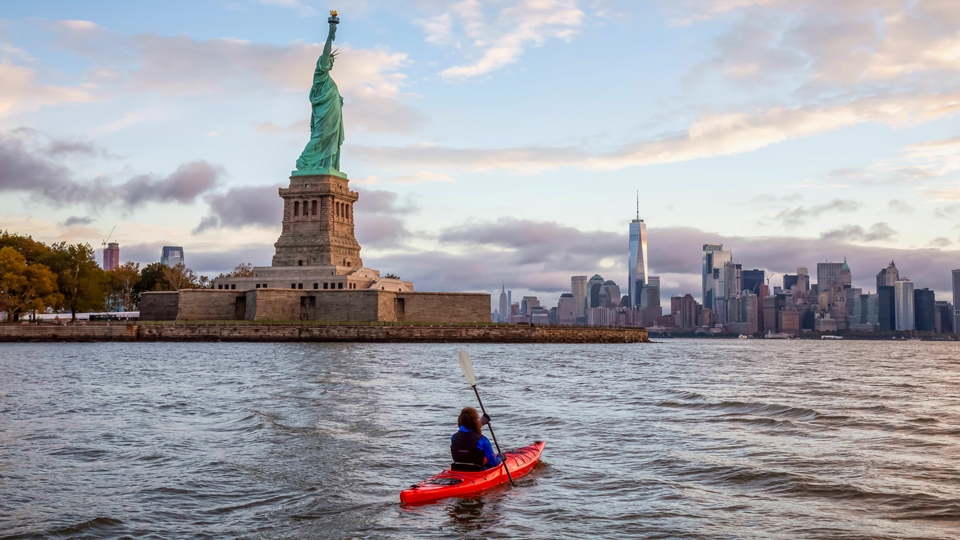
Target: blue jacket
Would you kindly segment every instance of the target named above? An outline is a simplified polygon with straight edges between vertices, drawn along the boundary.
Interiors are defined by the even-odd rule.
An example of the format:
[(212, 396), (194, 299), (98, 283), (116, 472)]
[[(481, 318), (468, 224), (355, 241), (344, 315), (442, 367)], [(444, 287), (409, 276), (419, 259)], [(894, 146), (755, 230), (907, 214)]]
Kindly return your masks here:
[[(481, 436), (480, 440), (477, 444), (478, 449), (482, 450), (484, 453), (486, 461), (486, 470), (498, 466), (502, 463), (500, 457), (495, 454), (489, 440), (485, 436)], [(464, 426), (460, 426), (458, 431), (465, 432), (472, 431)], [(453, 437), (451, 436), (451, 442)]]

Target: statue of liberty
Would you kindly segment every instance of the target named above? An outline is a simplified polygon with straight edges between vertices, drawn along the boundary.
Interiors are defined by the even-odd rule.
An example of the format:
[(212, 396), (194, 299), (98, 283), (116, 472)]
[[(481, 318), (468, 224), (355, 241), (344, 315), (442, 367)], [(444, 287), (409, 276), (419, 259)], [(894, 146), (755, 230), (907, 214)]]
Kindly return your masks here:
[(311, 123), (311, 137), (296, 163), (296, 170), (293, 175), (332, 174), (346, 177), (339, 171), (340, 159), (340, 148), (344, 140), (344, 129), (342, 115), (342, 98), (335, 83), (329, 73), (335, 61), (336, 52), (331, 50), (339, 21), (336, 11), (331, 11), (331, 16), (328, 20), (329, 32), (322, 54), (317, 63), (310, 95), (312, 108)]

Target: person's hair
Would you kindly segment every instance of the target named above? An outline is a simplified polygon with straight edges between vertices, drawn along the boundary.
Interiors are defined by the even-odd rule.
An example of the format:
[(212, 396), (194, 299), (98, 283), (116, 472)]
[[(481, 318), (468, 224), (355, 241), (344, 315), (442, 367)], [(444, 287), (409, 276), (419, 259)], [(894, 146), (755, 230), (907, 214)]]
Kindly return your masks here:
[(458, 427), (465, 426), (469, 429), (477, 432), (481, 432), (481, 422), (477, 410), (472, 407), (466, 407), (461, 410), (458, 419)]

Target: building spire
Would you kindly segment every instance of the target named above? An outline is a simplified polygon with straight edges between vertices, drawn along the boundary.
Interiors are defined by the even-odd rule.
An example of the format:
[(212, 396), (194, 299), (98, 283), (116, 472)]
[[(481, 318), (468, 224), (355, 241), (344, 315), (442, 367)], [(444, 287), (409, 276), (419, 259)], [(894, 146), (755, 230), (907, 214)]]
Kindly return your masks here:
[(637, 190), (636, 202), (637, 206), (637, 216), (636, 218), (638, 222), (640, 220), (639, 213), (639, 190)]

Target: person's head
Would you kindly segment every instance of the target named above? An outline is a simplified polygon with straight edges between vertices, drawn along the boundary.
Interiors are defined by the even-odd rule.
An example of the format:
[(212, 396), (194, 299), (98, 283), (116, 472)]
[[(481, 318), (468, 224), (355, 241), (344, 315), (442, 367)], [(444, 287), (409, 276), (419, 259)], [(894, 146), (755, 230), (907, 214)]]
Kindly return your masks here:
[(472, 407), (466, 407), (461, 410), (458, 419), (458, 427), (464, 426), (471, 430), (479, 432), (481, 431), (481, 424), (479, 415), (476, 409)]
[(332, 69), (335, 61), (338, 54), (339, 49), (335, 49), (337, 50), (332, 51), (328, 58), (323, 67), (327, 71), (333, 70)]

